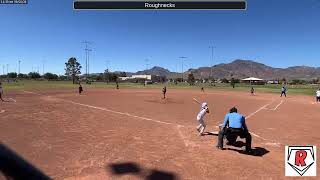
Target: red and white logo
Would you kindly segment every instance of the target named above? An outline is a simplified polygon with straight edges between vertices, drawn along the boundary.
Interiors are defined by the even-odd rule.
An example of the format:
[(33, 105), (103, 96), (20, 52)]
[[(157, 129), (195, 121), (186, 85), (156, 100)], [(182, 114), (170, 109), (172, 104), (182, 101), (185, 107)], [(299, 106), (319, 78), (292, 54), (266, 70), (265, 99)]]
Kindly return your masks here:
[(285, 146), (285, 175), (288, 176), (316, 176), (316, 146)]

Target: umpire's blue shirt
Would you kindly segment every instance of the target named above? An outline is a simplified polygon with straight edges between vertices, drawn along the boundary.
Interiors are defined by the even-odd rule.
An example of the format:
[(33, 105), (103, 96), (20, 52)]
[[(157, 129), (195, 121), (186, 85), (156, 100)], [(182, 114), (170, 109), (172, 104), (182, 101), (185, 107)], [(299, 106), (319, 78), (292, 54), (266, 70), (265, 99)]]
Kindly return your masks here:
[(245, 117), (242, 115), (238, 113), (233, 112), (235, 113), (230, 113), (226, 114), (223, 125), (223, 128), (227, 126), (227, 124), (229, 128), (242, 128), (243, 130), (247, 130), (247, 128), (245, 122)]

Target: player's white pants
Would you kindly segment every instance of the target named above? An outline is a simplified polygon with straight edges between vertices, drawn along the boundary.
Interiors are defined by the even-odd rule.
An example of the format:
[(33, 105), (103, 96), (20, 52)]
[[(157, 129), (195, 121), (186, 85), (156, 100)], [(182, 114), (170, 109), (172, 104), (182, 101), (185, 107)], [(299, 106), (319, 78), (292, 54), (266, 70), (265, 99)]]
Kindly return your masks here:
[(200, 119), (198, 120), (199, 124), (197, 127), (198, 131), (199, 129), (199, 131), (201, 135), (204, 131), (206, 127), (206, 125), (203, 119)]

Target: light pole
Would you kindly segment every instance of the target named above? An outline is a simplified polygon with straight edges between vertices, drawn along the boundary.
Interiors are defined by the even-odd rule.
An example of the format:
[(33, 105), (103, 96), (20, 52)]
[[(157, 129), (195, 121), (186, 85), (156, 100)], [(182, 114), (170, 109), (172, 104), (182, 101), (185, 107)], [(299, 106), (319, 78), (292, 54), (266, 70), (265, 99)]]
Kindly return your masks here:
[(21, 60), (19, 60), (18, 63), (18, 74), (20, 74), (20, 68)]
[(184, 76), (183, 67), (183, 63), (184, 61), (187, 57), (182, 56), (178, 58), (182, 59), (181, 60), (182, 65), (181, 68), (182, 68), (181, 75), (182, 83), (184, 81), (184, 77), (182, 76)]
[(209, 79), (212, 80), (213, 70), (213, 52), (214, 46), (209, 46), (209, 47), (211, 50), (211, 61), (210, 65), (211, 63), (210, 67), (211, 65), (210, 70), (210, 75)]
[(85, 50), (84, 48), (85, 52), (86, 59), (85, 57), (86, 69), (86, 74), (85, 72), (86, 78), (88, 78), (89, 70), (89, 51), (91, 51), (91, 49), (88, 49), (88, 44), (93, 44), (91, 42), (87, 41), (85, 41), (81, 42), (85, 44)]
[(149, 62), (150, 60), (149, 59), (145, 59), (146, 70), (148, 70)]

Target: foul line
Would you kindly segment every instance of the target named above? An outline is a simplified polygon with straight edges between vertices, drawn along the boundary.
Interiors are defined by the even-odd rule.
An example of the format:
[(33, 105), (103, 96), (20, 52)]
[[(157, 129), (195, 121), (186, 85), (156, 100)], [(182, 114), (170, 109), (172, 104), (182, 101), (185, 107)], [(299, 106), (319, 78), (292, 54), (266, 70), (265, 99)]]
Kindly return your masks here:
[(179, 134), (181, 139), (183, 140), (185, 146), (188, 147), (189, 143), (186, 141), (185, 137), (180, 130), (180, 125), (177, 125), (177, 130)]
[[(47, 97), (54, 98), (60, 100), (64, 102), (66, 102), (81, 106), (87, 107), (89, 108), (96, 109), (109, 112), (116, 114), (118, 114), (135, 118), (140, 119), (147, 121), (150, 121), (162, 124), (171, 125), (175, 125), (179, 126), (184, 127), (183, 125), (167, 122), (153, 119), (144, 117), (131, 114), (126, 112), (127, 113), (111, 110), (106, 108), (94, 106), (86, 104), (84, 104), (68, 100), (66, 100), (54, 97), (47, 96)], [(46, 96), (41, 94), (29, 91), (24, 91), (24, 92), (32, 94), (35, 94), (41, 96)]]
[(10, 99), (14, 102), (16, 103), (17, 101), (15, 99), (11, 98), (8, 99)]
[(40, 96), (44, 96), (44, 95), (37, 93), (29, 91), (25, 91), (25, 89), (23, 92), (31, 94), (35, 94)]
[[(266, 107), (274, 102), (274, 100), (272, 101), (269, 103), (268, 103), (265, 105), (259, 108), (259, 109), (252, 113), (247, 116), (246, 115), (246, 119), (249, 119), (250, 118), (260, 111), (266, 108)], [(269, 141), (269, 140), (262, 137), (258, 135), (251, 131), (250, 130), (250, 134), (252, 134), (252, 135), (265, 141)], [(219, 126), (215, 126), (218, 127), (219, 129)]]
[[(90, 105), (79, 103), (67, 100), (60, 99), (60, 100), (71, 103), (73, 104), (82, 106), (91, 108), (100, 110), (109, 112), (113, 113), (127, 116), (140, 119), (148, 121), (150, 121), (163, 124), (170, 125), (177, 125), (179, 124), (175, 124), (167, 122), (156, 120), (140, 116), (134, 115), (129, 113), (125, 113), (117, 111), (111, 110), (106, 108), (98, 107)], [(182, 124), (181, 126), (183, 126)]]
[(276, 107), (272, 109), (266, 108), (265, 109), (273, 111), (277, 110), (279, 106), (283, 103), (283, 100), (281, 100), (281, 101)]
[(274, 102), (274, 100), (269, 103), (259, 108), (259, 109), (252, 113), (247, 116), (246, 115), (246, 119), (249, 119), (250, 118), (263, 109), (267, 108), (266, 107)]

